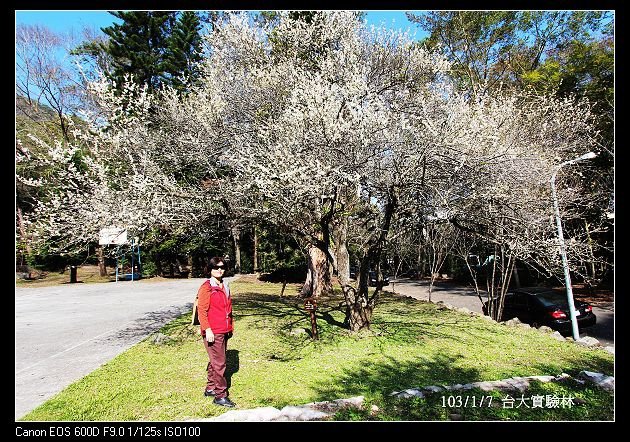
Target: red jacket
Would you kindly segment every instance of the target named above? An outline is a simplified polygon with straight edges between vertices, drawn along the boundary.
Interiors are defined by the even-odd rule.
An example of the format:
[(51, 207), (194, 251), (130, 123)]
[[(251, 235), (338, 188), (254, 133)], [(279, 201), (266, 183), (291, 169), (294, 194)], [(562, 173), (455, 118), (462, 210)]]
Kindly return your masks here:
[(209, 279), (198, 289), (198, 316), (200, 324), (201, 334), (205, 337), (205, 330), (210, 327), (214, 334), (228, 333), (233, 331), (232, 305), (229, 289), (227, 282), (223, 282), (224, 288), (220, 287), (215, 279)]

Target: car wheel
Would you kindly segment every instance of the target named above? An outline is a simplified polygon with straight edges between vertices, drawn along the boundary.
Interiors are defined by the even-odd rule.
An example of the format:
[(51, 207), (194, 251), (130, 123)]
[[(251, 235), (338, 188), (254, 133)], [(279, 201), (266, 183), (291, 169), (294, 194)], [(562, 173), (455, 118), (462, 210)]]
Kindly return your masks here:
[(539, 328), (540, 326), (540, 324), (538, 322), (534, 321), (531, 325), (531, 327), (535, 328)]

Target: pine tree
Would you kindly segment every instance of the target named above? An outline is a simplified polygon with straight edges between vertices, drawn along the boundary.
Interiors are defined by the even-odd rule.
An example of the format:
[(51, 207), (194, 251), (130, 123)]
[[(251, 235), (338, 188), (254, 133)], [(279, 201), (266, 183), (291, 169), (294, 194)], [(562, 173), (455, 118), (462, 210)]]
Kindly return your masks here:
[(173, 85), (178, 90), (183, 91), (186, 87), (187, 82), (194, 83), (200, 74), (198, 64), (202, 60), (201, 47), (201, 37), (200, 32), (201, 24), (200, 19), (197, 13), (193, 11), (183, 11), (179, 17), (166, 41), (167, 46), (164, 59), (162, 76), (164, 83)]
[(107, 74), (120, 86), (126, 74), (133, 74), (133, 81), (140, 84), (147, 84), (149, 88), (153, 90), (159, 87), (162, 82), (167, 42), (168, 37), (175, 21), (176, 12), (170, 11), (118, 11), (110, 13), (124, 22), (120, 24), (114, 24), (101, 30), (111, 38), (104, 49), (113, 58), (112, 71)]

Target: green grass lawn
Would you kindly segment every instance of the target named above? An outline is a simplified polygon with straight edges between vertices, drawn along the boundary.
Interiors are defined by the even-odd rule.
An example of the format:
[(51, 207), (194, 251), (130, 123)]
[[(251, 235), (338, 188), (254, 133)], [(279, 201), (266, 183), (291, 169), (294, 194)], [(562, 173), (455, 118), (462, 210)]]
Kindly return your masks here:
[[(35, 279), (23, 280), (25, 279), (16, 279), (15, 283), (17, 287), (22, 287), (26, 288), (35, 287), (44, 287), (65, 284), (70, 284), (70, 270), (66, 268), (63, 272), (59, 272), (55, 271), (51, 272), (35, 271), (32, 275), (36, 275)], [(107, 267), (108, 276), (100, 276), (99, 270), (98, 266), (92, 265), (82, 265), (77, 267), (77, 283), (102, 283), (115, 281), (115, 271)]]
[[(454, 413), (464, 420), (614, 420), (614, 396), (600, 389), (570, 381), (562, 383), (535, 383), (527, 394), (570, 396), (578, 399), (572, 408), (504, 408), (499, 405), (506, 392), (460, 392), (455, 394), (496, 397), (492, 407), (443, 407), (443, 394), (434, 394), (422, 399), (393, 399), (389, 393), (413, 387), (456, 384), (521, 376), (570, 374), (575, 377), (582, 369), (614, 375), (614, 356), (600, 349), (595, 350), (556, 340), (539, 330), (509, 327), (412, 299), (384, 294), (376, 308), (371, 330), (354, 334), (341, 327), (344, 316), (340, 296), (321, 300), (316, 314), (320, 340), (310, 339), (310, 320), (297, 296), (298, 285), (288, 285), (281, 298), (282, 284), (254, 283), (242, 280), (232, 282), (235, 323), (235, 333), (228, 346), (228, 381), (231, 399), (242, 409), (266, 406), (281, 407), (365, 395), (365, 410), (338, 412), (336, 420), (448, 420)], [(57, 421), (178, 421), (216, 416), (228, 410), (211, 404), (211, 399), (203, 396), (207, 359), (197, 327), (189, 324), (189, 315), (185, 315), (164, 326), (161, 332), (172, 339), (159, 345), (147, 339), (70, 386), (20, 420)], [(370, 412), (374, 404), (378, 412)]]

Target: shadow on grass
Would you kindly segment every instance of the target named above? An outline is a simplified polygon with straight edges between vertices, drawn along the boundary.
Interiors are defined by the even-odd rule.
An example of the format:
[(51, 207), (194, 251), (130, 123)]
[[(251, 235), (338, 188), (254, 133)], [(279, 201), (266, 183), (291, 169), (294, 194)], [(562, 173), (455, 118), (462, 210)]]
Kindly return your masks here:
[(314, 387), (321, 400), (361, 395), (365, 395), (386, 400), (394, 399), (390, 396), (393, 391), (400, 391), (410, 388), (434, 385), (449, 385), (459, 383), (479, 381), (479, 370), (472, 368), (461, 368), (456, 362), (462, 357), (445, 354), (437, 354), (433, 358), (402, 362), (390, 357), (388, 362), (376, 363), (365, 359), (358, 367), (344, 370), (341, 375), (327, 379), (325, 383)]
[(253, 317), (259, 316), (268, 317), (286, 317), (298, 315), (302, 313), (299, 308), (299, 303), (296, 298), (282, 297), (275, 295), (252, 293), (242, 293), (237, 297), (233, 297), (233, 302), (235, 314), (242, 317), (252, 316)]
[[(234, 298), (233, 302), (236, 315), (242, 317), (262, 317), (257, 323), (267, 323), (266, 319), (271, 317), (281, 321), (282, 323), (281, 329), (285, 331), (305, 321), (310, 325), (310, 314), (303, 307), (303, 300), (298, 297), (291, 297), (251, 293), (244, 293), (238, 298)], [(336, 306), (330, 306), (325, 304), (321, 304), (315, 314), (317, 319), (325, 321), (329, 325), (345, 329), (346, 327), (342, 321), (335, 319), (332, 315), (333, 312), (339, 312), (343, 315), (343, 308)]]
[[(614, 362), (606, 353), (590, 350), (583, 354), (574, 356), (565, 356), (566, 364), (562, 371), (576, 378), (582, 370), (588, 371), (602, 373), (608, 376), (615, 376), (614, 366)], [(537, 371), (541, 373), (556, 375), (562, 374), (557, 372), (557, 366), (546, 364), (542, 361), (532, 366), (532, 371)], [(566, 344), (569, 345), (578, 345), (576, 344)]]
[(238, 372), (240, 367), (239, 354), (239, 350), (228, 349), (226, 353), (226, 367), (225, 376), (228, 388), (232, 387), (231, 386), (231, 379), (233, 375)]
[[(416, 343), (425, 339), (455, 339), (460, 340), (475, 339), (477, 343), (484, 338), (492, 343), (492, 332), (489, 337), (487, 330), (478, 330), (480, 323), (474, 318), (459, 314), (454, 314), (449, 310), (440, 310), (433, 305), (412, 300), (401, 299), (392, 295), (384, 295), (372, 319), (372, 329), (380, 340), (388, 340), (400, 343)], [(277, 338), (291, 349), (288, 353), (304, 348), (312, 341), (310, 314), (303, 307), (303, 300), (298, 297), (282, 297), (275, 295), (261, 294), (248, 292), (240, 294), (233, 299), (235, 317), (252, 319), (257, 327), (273, 331)], [(315, 313), (319, 338), (323, 342), (333, 341), (342, 336), (346, 337), (350, 331), (345, 323), (345, 305), (340, 297), (322, 298)], [(301, 340), (294, 335), (301, 335), (306, 339)], [(457, 337), (452, 336), (455, 330)]]
[(135, 343), (139, 341), (152, 333), (157, 331), (174, 319), (177, 318), (193, 305), (188, 304), (182, 307), (171, 307), (162, 310), (151, 312), (132, 322), (129, 326), (124, 329), (119, 331), (113, 336), (109, 338), (117, 342)]

